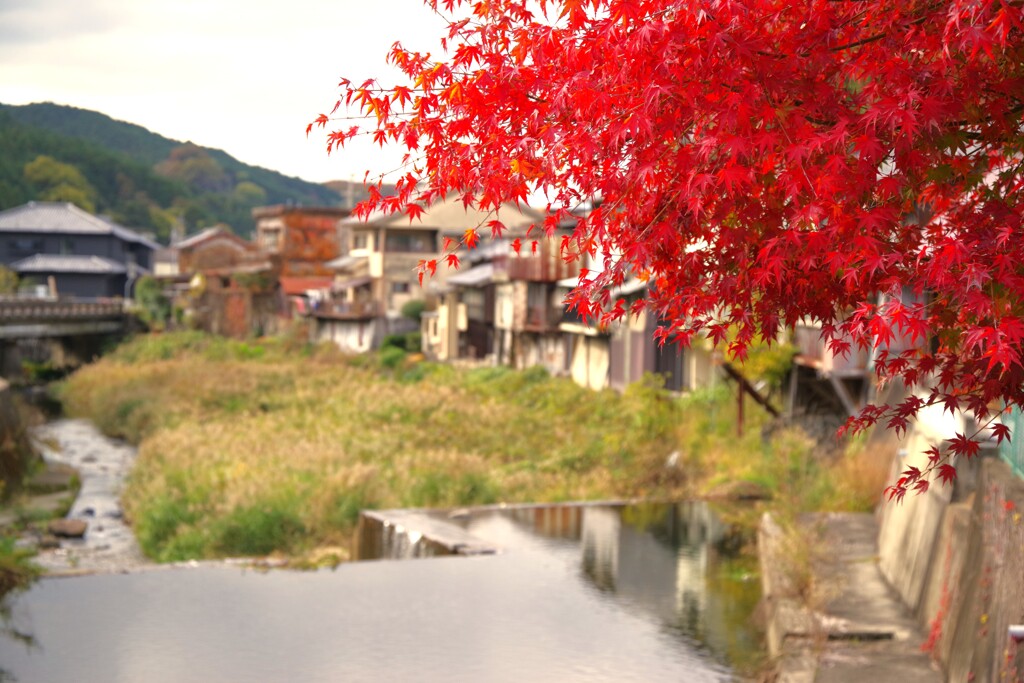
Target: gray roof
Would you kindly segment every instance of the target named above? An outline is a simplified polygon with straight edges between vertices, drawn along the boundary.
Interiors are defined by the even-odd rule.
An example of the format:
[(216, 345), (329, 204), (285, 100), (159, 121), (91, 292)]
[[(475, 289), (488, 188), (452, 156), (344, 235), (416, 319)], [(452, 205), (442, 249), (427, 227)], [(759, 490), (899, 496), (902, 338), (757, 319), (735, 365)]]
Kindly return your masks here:
[(98, 256), (66, 255), (56, 255), (38, 254), (11, 264), (11, 268), (18, 273), (75, 273), (108, 274), (112, 275), (126, 273), (125, 266), (113, 260)]
[(448, 285), (453, 285), (471, 287), (479, 287), (491, 283), (494, 275), (494, 267), (492, 263), (488, 263), (471, 268), (466, 271), (448, 277), (446, 281)]
[(460, 234), (468, 228), (480, 226), (482, 235), (491, 235), (487, 223), (493, 219), (500, 219), (510, 234), (521, 234), (532, 224), (541, 224), (545, 214), (524, 204), (516, 205), (510, 202), (504, 204), (498, 213), (472, 208), (468, 209), (462, 202), (460, 197), (450, 196), (425, 208), (422, 214), (415, 221), (411, 221), (408, 215), (403, 213), (388, 214), (378, 209), (364, 219), (352, 216), (341, 220), (344, 225), (358, 226), (362, 225), (385, 226), (394, 229), (439, 229), (446, 233)]
[(212, 237), (219, 235), (223, 235), (242, 246), (246, 245), (246, 241), (221, 225), (211, 227), (207, 228), (176, 243), (172, 246), (176, 248), (182, 249), (190, 247)]
[(48, 202), (28, 202), (30, 203), (0, 212), (0, 232), (36, 232), (79, 235), (86, 234), (104, 235), (112, 234), (125, 241), (141, 244), (155, 250), (161, 246), (152, 240), (107, 219), (93, 215), (70, 203)]
[(153, 257), (153, 262), (156, 263), (166, 264), (170, 263), (177, 264), (179, 259), (178, 250), (175, 248), (172, 247), (168, 248), (162, 248), (155, 251)]

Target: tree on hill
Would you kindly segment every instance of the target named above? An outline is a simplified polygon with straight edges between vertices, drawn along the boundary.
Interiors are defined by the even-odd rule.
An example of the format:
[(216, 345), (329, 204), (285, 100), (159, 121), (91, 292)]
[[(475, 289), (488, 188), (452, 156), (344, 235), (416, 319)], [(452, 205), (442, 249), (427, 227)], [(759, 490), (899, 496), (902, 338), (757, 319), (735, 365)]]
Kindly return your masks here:
[[(876, 348), (878, 376), (924, 388), (895, 406), (868, 406), (853, 424), (857, 429), (880, 422), (899, 432), (926, 404), (967, 411), (1002, 440), (1008, 433), (992, 416), (1007, 406), (1024, 407), (1024, 240), (1021, 236), (1024, 142), (1024, 5), (993, 0), (742, 1), (680, 0), (487, 0), (426, 0), (449, 23), (443, 59), (395, 46), (388, 57), (409, 79), (401, 85), (342, 81), (338, 125), (322, 114), (312, 125), (342, 126), (328, 135), (328, 149), (340, 147), (360, 133), (408, 149), (394, 198), (373, 193), (360, 209), (419, 214), (421, 206), (453, 194), (487, 211), (541, 193), (551, 201), (551, 216), (539, 228), (549, 233), (566, 220), (576, 227), (564, 243), (564, 255), (602, 254), (606, 270), (575, 288), (567, 303), (605, 324), (631, 312), (609, 293), (629, 277), (649, 282), (647, 305), (668, 323), (658, 332), (662, 341), (687, 343), (699, 333), (724, 341), (740, 356), (759, 337), (770, 341), (802, 319), (817, 321), (833, 351)], [(948, 456), (975, 454), (979, 433), (955, 435), (944, 452), (934, 448), (928, 469), (908, 475), (890, 492), (897, 497), (956, 475)], [(467, 233), (464, 244), (474, 244), (480, 231), (499, 236), (503, 227), (496, 212), (494, 220)], [(581, 219), (568, 210), (597, 197), (604, 203)]]
[(206, 150), (192, 143), (186, 143), (171, 151), (167, 159), (156, 165), (155, 170), (162, 175), (183, 182), (190, 187), (200, 192), (223, 192), (232, 191), (233, 181), (220, 165), (214, 160)]
[(45, 201), (70, 202), (90, 213), (95, 212), (96, 190), (86, 179), (82, 173), (73, 165), (62, 163), (49, 156), (41, 155), (24, 166), (24, 178), (38, 190), (38, 198)]
[[(75, 167), (95, 190), (95, 211), (107, 214), (127, 226), (155, 233), (160, 239), (168, 239), (171, 225), (180, 218), (191, 232), (216, 223), (229, 223), (244, 236), (254, 228), (250, 209), (259, 204), (296, 203), (315, 205), (336, 205), (341, 201), (337, 193), (326, 187), (240, 162), (224, 152), (170, 140), (135, 125), (115, 120), (96, 112), (46, 103), (20, 106), (0, 105), (0, 209), (13, 207), (34, 199), (43, 199), (41, 190), (24, 178), (23, 167), (41, 154)], [(81, 199), (63, 189), (53, 197), (60, 200)], [(153, 169), (158, 163), (168, 175), (160, 175)]]

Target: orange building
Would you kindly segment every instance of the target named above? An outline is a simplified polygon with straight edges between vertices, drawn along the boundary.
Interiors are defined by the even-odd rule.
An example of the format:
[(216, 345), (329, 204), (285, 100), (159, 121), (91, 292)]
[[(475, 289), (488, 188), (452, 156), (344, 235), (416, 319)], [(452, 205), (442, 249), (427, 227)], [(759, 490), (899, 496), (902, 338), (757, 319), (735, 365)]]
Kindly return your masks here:
[(309, 207), (277, 205), (255, 208), (252, 213), (256, 223), (256, 243), (261, 250), (272, 257), (279, 264), (281, 276), (315, 276), (332, 274), (325, 264), (341, 255), (341, 242), (338, 222), (350, 214), (350, 209), (335, 207)]

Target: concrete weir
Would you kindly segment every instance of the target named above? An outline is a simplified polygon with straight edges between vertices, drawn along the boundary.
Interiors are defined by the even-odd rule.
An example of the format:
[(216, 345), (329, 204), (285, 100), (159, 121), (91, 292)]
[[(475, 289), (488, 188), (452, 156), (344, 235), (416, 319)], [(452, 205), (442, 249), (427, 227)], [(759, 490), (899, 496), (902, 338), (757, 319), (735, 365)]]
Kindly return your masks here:
[(406, 559), (452, 555), (476, 555), (495, 554), (499, 549), (486, 543), (436, 512), (394, 509), (378, 511), (363, 511), (360, 516), (357, 537), (357, 559)]

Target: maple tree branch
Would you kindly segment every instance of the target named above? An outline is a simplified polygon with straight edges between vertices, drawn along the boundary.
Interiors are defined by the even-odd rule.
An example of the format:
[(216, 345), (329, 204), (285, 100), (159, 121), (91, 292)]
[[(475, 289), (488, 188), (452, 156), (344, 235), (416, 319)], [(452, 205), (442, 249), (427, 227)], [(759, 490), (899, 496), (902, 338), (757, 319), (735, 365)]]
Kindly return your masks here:
[[(833, 52), (837, 52), (858, 47), (878, 41), (889, 36), (889, 32), (881, 32), (879, 33), (857, 41), (828, 48)], [(906, 27), (916, 26), (924, 23), (930, 17), (929, 13), (907, 23)], [(940, 6), (939, 2), (922, 9), (927, 12), (936, 7)]]

